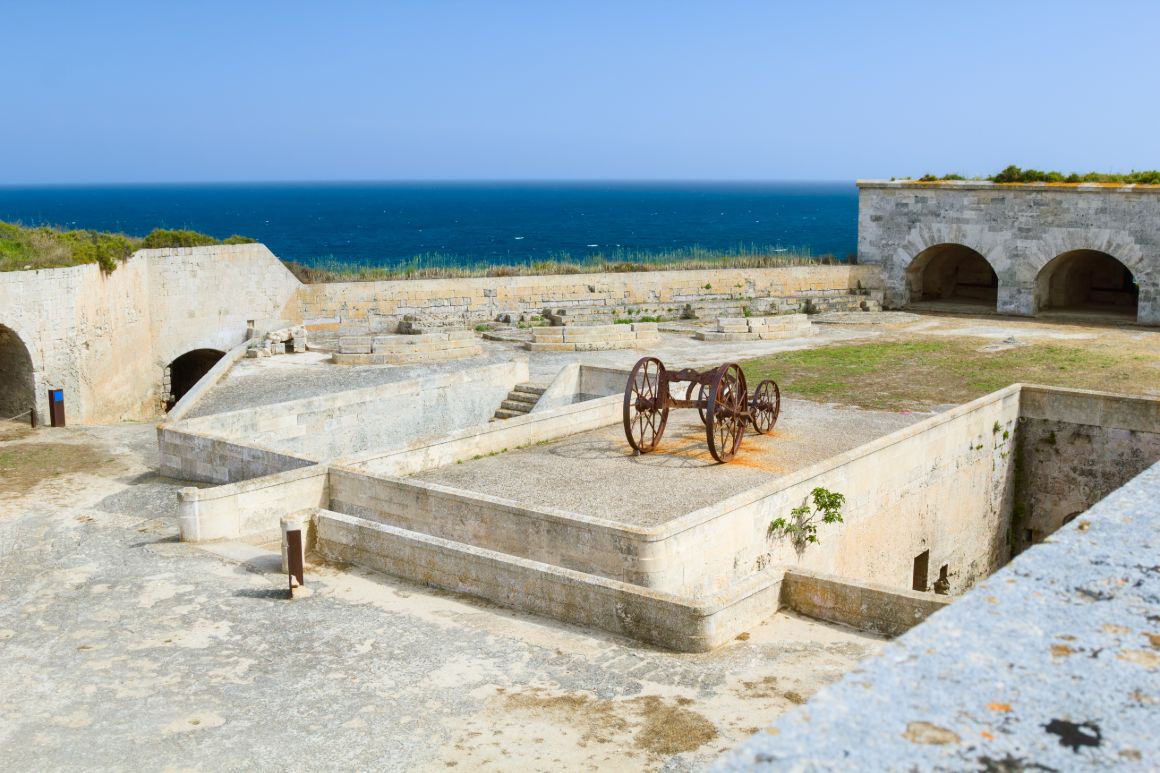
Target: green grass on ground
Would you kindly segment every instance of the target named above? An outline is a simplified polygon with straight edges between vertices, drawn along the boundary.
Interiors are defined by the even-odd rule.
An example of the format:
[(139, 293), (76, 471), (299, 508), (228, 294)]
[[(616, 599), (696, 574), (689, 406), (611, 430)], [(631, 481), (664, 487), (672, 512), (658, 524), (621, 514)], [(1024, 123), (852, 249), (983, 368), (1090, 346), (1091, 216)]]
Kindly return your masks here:
[(761, 379), (774, 378), (785, 396), (889, 410), (925, 410), (939, 405), (963, 403), (1016, 382), (1091, 389), (1132, 394), (1156, 394), (1160, 388), (1160, 352), (1127, 351), (1069, 344), (1033, 345), (993, 352), (978, 351), (986, 343), (979, 339), (861, 343), (774, 354), (742, 363), (749, 384), (755, 386)]
[(211, 236), (193, 231), (156, 229), (144, 237), (87, 230), (64, 230), (47, 226), (31, 227), (0, 221), (0, 271), (55, 268), (97, 263), (106, 271), (113, 271), (119, 263), (138, 249), (248, 243), (255, 240), (239, 236), (233, 236), (221, 241)]

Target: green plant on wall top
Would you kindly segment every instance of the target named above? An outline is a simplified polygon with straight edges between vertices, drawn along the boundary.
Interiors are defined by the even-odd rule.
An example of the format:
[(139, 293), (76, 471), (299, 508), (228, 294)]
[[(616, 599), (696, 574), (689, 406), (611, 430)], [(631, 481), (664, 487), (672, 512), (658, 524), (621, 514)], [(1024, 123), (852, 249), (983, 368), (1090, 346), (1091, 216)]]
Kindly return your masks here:
[(809, 544), (818, 542), (817, 530), (820, 523), (839, 523), (843, 521), (841, 511), (845, 498), (843, 494), (820, 487), (815, 487), (812, 491), (806, 503), (792, 510), (787, 518), (777, 518), (771, 522), (768, 531), (769, 536), (789, 536), (797, 549), (800, 553)]

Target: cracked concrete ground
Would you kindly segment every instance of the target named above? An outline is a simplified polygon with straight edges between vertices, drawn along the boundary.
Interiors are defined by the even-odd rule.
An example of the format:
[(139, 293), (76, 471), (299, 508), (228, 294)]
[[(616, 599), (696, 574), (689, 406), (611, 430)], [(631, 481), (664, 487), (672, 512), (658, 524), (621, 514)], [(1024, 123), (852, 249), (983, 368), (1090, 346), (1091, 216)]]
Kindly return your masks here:
[(710, 655), (675, 654), (370, 573), (333, 566), (308, 566), (306, 593), (288, 602), (276, 553), (267, 547), (225, 542), (203, 548), (178, 542), (174, 520), (175, 490), (186, 484), (156, 476), (156, 443), (152, 424), (31, 430), (9, 426), (0, 431), (0, 749), (8, 770), (151, 769), (215, 770), (332, 769), (436, 770), (693, 769), (705, 764), (880, 649), (878, 638), (787, 614), (778, 615)]

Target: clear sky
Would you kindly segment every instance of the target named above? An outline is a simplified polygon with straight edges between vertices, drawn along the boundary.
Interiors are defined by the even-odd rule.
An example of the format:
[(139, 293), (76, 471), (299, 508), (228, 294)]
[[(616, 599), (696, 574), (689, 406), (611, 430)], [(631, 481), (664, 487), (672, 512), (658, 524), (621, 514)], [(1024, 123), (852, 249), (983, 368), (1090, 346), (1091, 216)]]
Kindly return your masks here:
[(0, 0), (0, 73), (0, 184), (55, 182), (414, 179), (846, 179), (942, 173), (987, 174), (1009, 164), (1074, 171), (1160, 168), (1160, 66), (1155, 62), (1160, 3), (1099, 0), (920, 2), (647, 2), (587, 0), (351, 2), (172, 2)]

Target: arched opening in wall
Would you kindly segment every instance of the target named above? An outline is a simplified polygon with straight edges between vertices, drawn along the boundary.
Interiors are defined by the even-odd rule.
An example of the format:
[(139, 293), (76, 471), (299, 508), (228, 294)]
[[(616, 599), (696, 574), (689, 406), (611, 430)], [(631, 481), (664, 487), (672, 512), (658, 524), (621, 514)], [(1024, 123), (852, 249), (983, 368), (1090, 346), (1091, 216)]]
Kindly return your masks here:
[(0, 420), (8, 420), (30, 422), (30, 412), (35, 408), (35, 392), (32, 361), (27, 347), (15, 332), (4, 325), (0, 325)]
[(980, 253), (962, 244), (946, 243), (932, 246), (924, 250), (914, 258), (907, 270), (911, 302), (952, 301), (961, 304), (996, 306), (998, 291), (998, 278), (996, 272)]
[(1136, 317), (1139, 289), (1131, 272), (1124, 264), (1107, 253), (1088, 249), (1081, 249), (1062, 253), (1046, 264), (1040, 272), (1036, 284), (1039, 308), (1043, 310), (1061, 310), (1119, 314)]
[(176, 403), (224, 356), (224, 352), (212, 349), (198, 349), (186, 353), (173, 360), (165, 370), (163, 397), (166, 412), (171, 410)]

